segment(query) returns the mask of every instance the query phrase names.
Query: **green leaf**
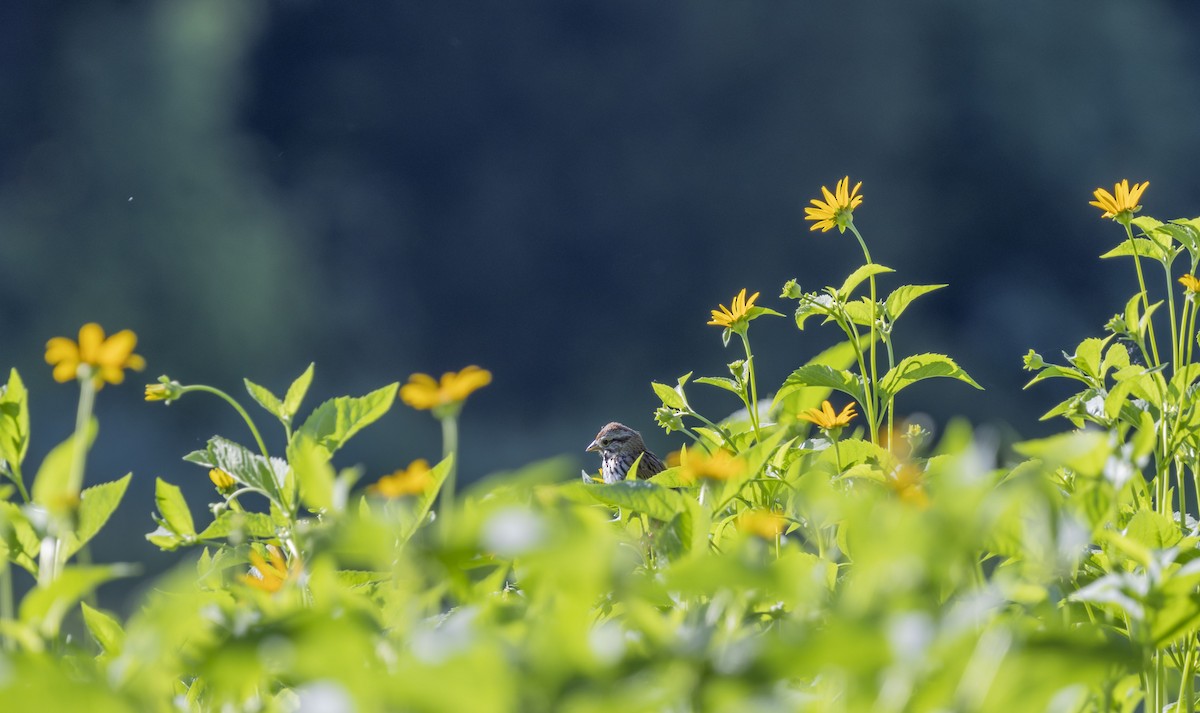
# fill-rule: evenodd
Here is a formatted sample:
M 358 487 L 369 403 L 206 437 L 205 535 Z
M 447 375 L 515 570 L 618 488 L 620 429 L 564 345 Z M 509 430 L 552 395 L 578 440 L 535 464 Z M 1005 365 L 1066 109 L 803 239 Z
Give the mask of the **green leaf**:
M 59 510 L 78 493 L 70 482 L 72 462 L 77 434 L 73 434 L 57 446 L 44 458 L 33 483 L 31 495 L 34 502 L 52 511 Z M 84 448 L 89 450 L 95 438 L 98 428 L 98 421 L 93 417 L 89 422 L 84 434 Z
M 1109 455 L 1108 437 L 1107 433 L 1095 430 L 1078 430 L 1041 439 L 1030 440 L 1015 444 L 1013 449 L 1025 456 L 1039 459 L 1054 466 L 1065 466 L 1085 476 L 1095 476 L 1100 473 Z
M 794 384 L 789 386 L 786 382 L 774 396 L 771 408 L 772 412 L 782 404 L 785 412 L 794 414 L 811 407 L 816 407 L 829 396 L 831 389 L 827 387 L 811 387 Z M 824 350 L 808 361 L 806 365 L 823 365 L 836 369 L 845 369 L 854 363 L 856 352 L 854 345 L 851 341 L 842 341 Z
M 819 387 L 832 389 L 848 394 L 857 401 L 861 403 L 865 402 L 865 393 L 860 377 L 845 369 L 838 369 L 822 364 L 808 364 L 797 369 L 787 378 L 781 388 L 781 392 L 804 387 Z
M 445 480 L 450 472 L 454 461 L 454 454 L 452 453 L 436 465 L 430 472 L 432 483 L 417 499 L 413 508 L 402 521 L 401 533 L 397 544 L 402 545 L 407 543 L 426 521 L 429 513 Z
M 702 377 L 695 379 L 694 383 L 710 385 L 715 386 L 724 390 L 740 395 L 741 391 L 739 386 L 735 380 L 723 377 Z
M 115 656 L 121 653 L 124 642 L 124 632 L 119 622 L 113 617 L 106 613 L 89 606 L 87 602 L 80 602 L 84 621 L 91 635 L 107 656 Z
M 91 593 L 100 585 L 115 578 L 131 576 L 136 573 L 136 568 L 129 565 L 105 565 L 107 566 L 68 567 L 47 587 L 36 587 L 27 594 L 20 604 L 19 615 L 21 621 L 38 629 L 45 637 L 57 637 L 63 619 L 79 600 Z
M 0 458 L 10 464 L 18 473 L 27 451 L 29 440 L 29 419 L 27 391 L 15 367 L 10 372 L 9 379 L 0 396 Z
M 334 504 L 335 472 L 329 461 L 329 454 L 325 449 L 316 445 L 309 437 L 303 436 L 292 440 L 287 449 L 288 461 L 298 481 L 300 498 L 305 505 L 314 511 L 330 510 Z
M 1132 246 L 1127 238 L 1111 250 L 1101 255 L 1102 259 L 1135 255 L 1135 249 L 1137 255 L 1142 258 L 1151 258 L 1162 261 L 1171 259 L 1170 251 L 1164 250 L 1162 246 L 1153 241 L 1146 238 L 1134 238 Z
M 339 397 L 325 402 L 312 412 L 297 432 L 302 433 L 333 454 L 358 431 L 382 417 L 390 409 L 396 398 L 399 384 L 394 383 L 360 397 Z
M 65 538 L 64 546 L 67 556 L 73 555 L 85 544 L 91 540 L 108 521 L 122 500 L 133 474 L 128 474 L 118 480 L 97 485 L 86 489 L 82 492 L 75 531 Z
M 652 382 L 651 385 L 655 393 L 665 406 L 672 409 L 685 409 L 687 404 L 684 398 L 676 389 L 657 382 Z
M 669 522 L 686 509 L 685 496 L 673 490 L 644 481 L 622 481 L 617 483 L 589 488 L 588 493 L 599 502 L 633 512 L 642 513 L 661 521 Z
M 1140 510 L 1131 519 L 1124 533 L 1128 538 L 1149 549 L 1163 549 L 1174 546 L 1183 538 L 1175 522 L 1158 512 L 1147 510 Z
M 0 501 L 0 556 L 36 574 L 37 570 L 37 559 L 40 547 L 40 539 L 20 506 L 12 502 Z
M 310 363 L 306 370 L 289 386 L 282 404 L 282 412 L 289 423 L 293 420 L 308 390 L 313 378 L 315 363 Z
M 267 411 L 278 418 L 282 420 L 283 416 L 283 406 L 280 400 L 274 394 L 264 387 L 253 382 L 248 379 L 244 379 L 244 383 L 248 392 L 255 401 Z
M 931 285 L 903 285 L 889 294 L 884 303 L 886 313 L 893 322 L 906 310 L 910 303 L 920 296 L 948 286 L 945 284 L 935 284 Z
M 236 443 L 215 435 L 209 440 L 206 450 L 192 452 L 183 459 L 209 468 L 217 468 L 227 473 L 240 483 L 260 490 L 273 502 L 280 505 L 283 503 L 282 488 L 286 480 L 287 464 L 282 459 L 274 458 L 268 459 Z
M 159 513 L 162 518 L 161 522 L 173 532 L 188 539 L 195 536 L 194 522 L 191 513 L 179 488 L 167 482 L 160 478 L 156 478 L 155 498 Z
M 838 293 L 843 300 L 848 299 L 850 295 L 858 285 L 872 276 L 878 274 L 894 272 L 892 268 L 873 263 L 869 263 L 859 267 L 849 275 L 838 290 Z
M 906 357 L 880 379 L 879 388 L 883 394 L 893 396 L 903 389 L 912 384 L 925 379 L 940 377 L 956 379 L 982 390 L 981 386 L 977 383 L 950 358 L 946 355 L 927 353 Z
M 1112 335 L 1105 338 L 1085 338 L 1078 346 L 1074 355 L 1067 355 L 1068 362 L 1092 378 L 1097 379 L 1100 375 L 1101 353 L 1108 341 L 1112 339 Z
M 206 528 L 196 536 L 200 540 L 208 540 L 227 539 L 242 540 L 249 538 L 270 538 L 276 536 L 276 528 L 270 516 L 264 513 L 240 512 L 225 510 Z M 230 535 L 238 536 L 230 539 Z

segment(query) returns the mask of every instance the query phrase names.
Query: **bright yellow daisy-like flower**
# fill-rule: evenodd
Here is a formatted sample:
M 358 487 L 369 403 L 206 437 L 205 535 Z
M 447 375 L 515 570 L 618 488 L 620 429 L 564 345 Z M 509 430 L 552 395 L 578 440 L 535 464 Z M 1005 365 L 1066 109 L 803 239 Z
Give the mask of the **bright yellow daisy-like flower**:
M 820 409 L 812 408 L 800 413 L 797 417 L 802 420 L 808 421 L 827 431 L 841 428 L 849 424 L 852 419 L 857 415 L 854 408 L 854 403 L 847 404 L 840 413 L 836 413 L 828 400 L 824 400 Z
M 493 375 L 488 371 L 472 364 L 457 372 L 448 372 L 442 375 L 440 382 L 427 374 L 417 373 L 410 376 L 408 383 L 400 387 L 399 394 L 401 400 L 408 405 L 419 410 L 427 410 L 456 405 L 464 401 L 473 392 L 491 383 Z
M 731 301 L 731 306 L 727 309 L 723 304 L 719 306 L 719 310 L 711 310 L 712 318 L 708 325 L 732 328 L 737 324 L 748 320 L 748 314 L 761 293 L 757 292 L 746 299 L 746 289 L 742 289 Z
M 274 593 L 279 591 L 294 572 L 289 569 L 282 553 L 278 548 L 272 545 L 267 545 L 266 549 L 268 557 L 264 558 L 258 551 L 252 549 L 249 556 L 252 569 L 248 574 L 241 575 L 240 580 L 249 586 L 268 593 Z
M 46 346 L 45 361 L 53 366 L 53 378 L 62 384 L 80 378 L 92 378 L 97 389 L 107 383 L 118 384 L 123 382 L 125 369 L 140 371 L 145 368 L 145 360 L 139 355 L 133 353 L 138 338 L 132 330 L 123 330 L 106 338 L 103 328 L 95 323 L 89 323 L 80 328 L 78 343 L 66 337 L 56 337 L 49 340 Z
M 1148 181 L 1130 186 L 1126 178 L 1114 185 L 1112 194 L 1102 188 L 1095 189 L 1094 194 L 1095 200 L 1088 203 L 1104 211 L 1102 218 L 1106 219 L 1110 218 L 1119 219 L 1123 216 L 1127 218 L 1141 209 L 1139 201 L 1144 191 L 1150 185 Z
M 825 233 L 836 227 L 843 233 L 850 221 L 853 210 L 861 204 L 863 199 L 859 192 L 862 185 L 861 181 L 854 185 L 853 190 L 849 188 L 849 176 L 838 181 L 833 192 L 822 185 L 823 200 L 811 199 L 812 206 L 805 207 L 805 220 L 814 221 L 811 231 L 820 230 Z
M 754 535 L 767 540 L 773 540 L 787 528 L 788 522 L 787 518 L 777 511 L 760 508 L 745 510 L 736 520 L 736 525 L 739 531 Z
M 703 480 L 718 481 L 725 481 L 737 478 L 745 472 L 745 463 L 733 454 L 725 450 L 718 450 L 710 455 L 693 451 L 684 453 L 681 458 L 679 477 L 682 482 L 690 484 Z
M 1187 292 L 1193 294 L 1200 293 L 1200 279 L 1193 275 L 1189 274 L 1183 276 L 1178 280 L 1184 287 Z
M 406 469 L 400 469 L 391 474 L 384 476 L 377 482 L 367 487 L 368 492 L 388 499 L 412 495 L 419 495 L 425 493 L 432 484 L 433 480 L 428 462 L 423 459 L 417 459 Z

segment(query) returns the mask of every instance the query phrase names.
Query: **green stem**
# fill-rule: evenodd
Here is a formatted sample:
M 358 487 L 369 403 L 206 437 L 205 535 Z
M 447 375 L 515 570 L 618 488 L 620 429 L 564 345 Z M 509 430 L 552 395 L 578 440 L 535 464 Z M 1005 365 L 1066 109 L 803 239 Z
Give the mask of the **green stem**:
M 739 334 L 743 343 L 746 355 L 749 375 L 749 390 L 750 388 L 748 408 L 752 427 L 754 431 L 756 442 L 761 440 L 759 428 L 758 409 L 758 402 L 755 373 L 754 361 L 749 342 L 747 332 L 743 330 Z
M 1186 357 L 1184 365 L 1192 363 L 1193 351 L 1193 347 L 1196 342 L 1195 333 L 1195 328 L 1197 307 L 1195 297 L 1190 294 L 1185 304 L 1185 312 L 1187 315 L 1186 328 L 1183 337 L 1186 341 Z
M 1147 290 L 1140 262 L 1140 256 L 1129 222 L 1123 222 L 1135 261 L 1135 265 L 1143 306 L 1143 313 L 1148 315 L 1150 309 Z M 1153 320 L 1148 318 L 1148 329 L 1154 361 L 1153 366 L 1161 366 L 1161 361 L 1158 354 L 1157 345 L 1153 324 Z M 1136 329 L 1137 325 L 1132 326 Z
M 863 383 L 865 403 L 862 404 L 869 430 L 873 430 L 870 425 L 874 422 L 873 393 L 873 384 L 867 377 L 867 371 L 862 348 L 860 347 L 861 341 L 857 328 L 852 321 L 848 320 L 843 321 L 841 317 L 837 317 L 837 322 L 854 346 L 856 358 Z
M 8 463 L 11 475 L 11 480 L 15 483 L 22 498 L 24 503 L 29 503 L 31 499 L 28 491 L 24 483 L 19 463 Z
M 439 514 L 443 519 L 444 527 L 449 528 L 451 512 L 455 498 L 456 485 L 458 440 L 457 415 L 449 415 L 441 418 L 443 441 L 443 459 L 453 456 L 449 470 L 438 495 L 439 501 Z
M 1179 340 L 1179 336 L 1176 324 L 1176 317 L 1174 297 L 1174 292 L 1171 278 L 1170 265 L 1164 261 L 1162 264 L 1165 272 L 1167 289 L 1168 305 L 1168 312 L 1171 331 L 1172 353 L 1172 373 L 1182 366 L 1183 346 Z
M 87 433 L 93 410 L 96 390 L 96 383 L 90 367 L 80 374 L 80 397 L 78 402 L 67 485 L 63 495 L 72 499 L 77 498 L 82 490 L 89 441 Z M 71 512 L 57 509 L 73 507 L 65 503 L 52 503 L 47 535 L 42 539 L 38 565 L 38 585 L 44 587 L 49 586 L 61 574 L 63 566 L 61 535 L 71 530 Z
M 872 387 L 869 392 L 870 397 L 873 402 L 876 396 L 876 391 L 875 387 L 878 383 L 876 351 L 877 319 L 877 295 L 875 274 L 869 276 L 869 286 L 871 310 L 870 339 L 870 380 Z M 870 266 L 873 262 L 865 241 L 851 220 L 848 224 L 848 227 L 856 237 L 862 249 L 866 264 Z M 872 443 L 878 443 L 877 431 L 883 417 L 876 408 L 875 418 L 879 421 L 872 420 L 870 438 Z
M 14 596 L 11 563 L 6 559 L 0 559 L 0 620 L 10 621 L 14 619 Z M 7 631 L 2 636 L 2 643 L 4 651 L 13 651 L 14 643 Z
M 204 385 L 190 385 L 181 387 L 181 393 L 196 391 L 209 393 L 221 398 L 231 405 L 243 419 L 249 428 L 255 439 L 260 451 L 264 458 L 270 458 L 269 453 L 257 428 L 250 416 L 238 402 L 222 390 Z

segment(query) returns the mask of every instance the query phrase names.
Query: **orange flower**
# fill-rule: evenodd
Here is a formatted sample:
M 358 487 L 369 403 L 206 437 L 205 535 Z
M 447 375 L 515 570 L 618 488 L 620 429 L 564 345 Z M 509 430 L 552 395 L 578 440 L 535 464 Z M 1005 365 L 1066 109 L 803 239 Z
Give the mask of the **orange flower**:
M 427 491 L 432 484 L 433 480 L 428 462 L 422 458 L 412 462 L 407 469 L 401 469 L 383 477 L 374 484 L 368 486 L 367 491 L 385 498 L 396 498 L 409 495 L 420 495 Z
M 56 337 L 49 340 L 46 346 L 45 361 L 53 366 L 53 378 L 61 383 L 83 378 L 92 378 L 96 389 L 102 388 L 105 383 L 119 384 L 124 381 L 124 369 L 140 371 L 145 368 L 145 360 L 139 355 L 133 353 L 137 340 L 136 334 L 130 330 L 123 330 L 107 338 L 102 327 L 95 323 L 87 323 L 79 330 L 78 343 L 66 337 Z
M 295 572 L 290 570 L 281 551 L 273 545 L 267 545 L 266 549 L 269 560 L 260 555 L 257 550 L 252 549 L 249 556 L 252 568 L 248 574 L 241 575 L 240 580 L 249 586 L 268 593 L 278 592 Z
M 767 540 L 773 540 L 784 532 L 788 525 L 788 520 L 778 511 L 759 508 L 755 508 L 744 511 L 738 516 L 736 524 L 739 531 L 745 532 Z
M 852 220 L 852 211 L 862 203 L 863 198 L 858 192 L 862 185 L 861 180 L 850 191 L 849 187 L 849 176 L 838 181 L 833 192 L 824 186 L 820 187 L 825 200 L 811 199 L 812 207 L 805 207 L 806 216 L 804 220 L 815 221 L 810 231 L 820 230 L 825 233 L 836 226 L 842 233 Z
M 416 373 L 410 376 L 409 382 L 399 388 L 399 397 L 404 403 L 419 410 L 429 410 L 442 411 L 448 408 L 454 408 L 466 400 L 471 393 L 491 383 L 493 375 L 488 371 L 472 364 L 457 372 L 448 372 L 443 374 L 439 382 L 428 374 Z
M 854 404 L 850 403 L 845 406 L 840 413 L 835 413 L 829 401 L 824 400 L 820 409 L 814 408 L 809 409 L 797 415 L 798 419 L 805 420 L 813 423 L 823 430 L 829 431 L 845 427 L 857 415 L 854 409 Z
M 1102 218 L 1127 219 L 1142 208 L 1138 203 L 1144 191 L 1149 185 L 1148 181 L 1130 187 L 1127 178 L 1114 185 L 1114 190 L 1111 194 L 1106 190 L 1102 188 L 1095 189 L 1094 194 L 1095 199 L 1090 204 L 1104 211 Z

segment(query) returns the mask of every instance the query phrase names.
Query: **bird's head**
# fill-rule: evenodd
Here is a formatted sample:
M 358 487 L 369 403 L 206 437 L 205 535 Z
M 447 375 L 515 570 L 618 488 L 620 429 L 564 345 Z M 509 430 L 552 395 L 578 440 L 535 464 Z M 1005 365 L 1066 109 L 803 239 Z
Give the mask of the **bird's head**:
M 640 451 L 644 449 L 644 444 L 638 432 L 620 423 L 613 422 L 604 426 L 585 450 L 589 452 L 616 453 L 628 450 Z

